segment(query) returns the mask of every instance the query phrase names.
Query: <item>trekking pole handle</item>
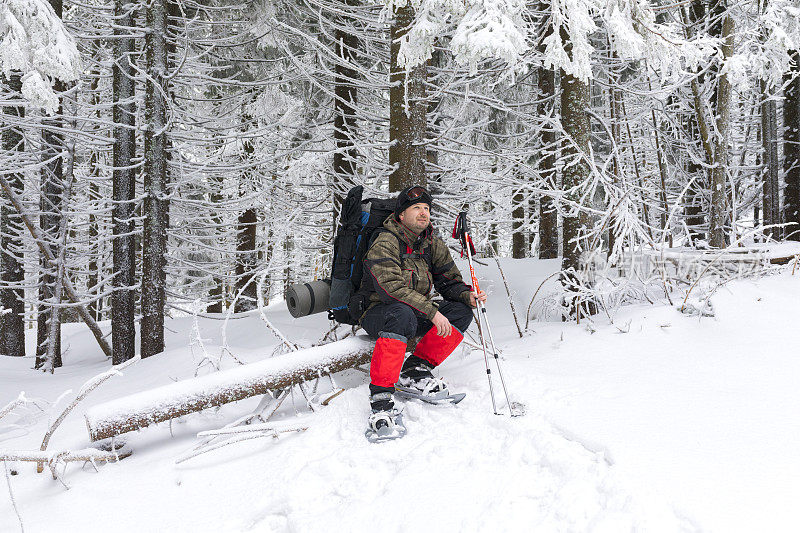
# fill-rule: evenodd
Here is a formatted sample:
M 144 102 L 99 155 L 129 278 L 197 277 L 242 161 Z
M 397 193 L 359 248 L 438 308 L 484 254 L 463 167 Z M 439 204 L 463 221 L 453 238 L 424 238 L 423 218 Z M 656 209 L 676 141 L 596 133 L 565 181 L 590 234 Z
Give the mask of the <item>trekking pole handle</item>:
M 461 256 L 463 257 L 466 251 L 473 289 L 477 302 L 477 297 L 480 291 L 477 278 L 475 274 L 472 261 L 472 257 L 475 253 L 475 249 L 469 228 L 466 211 L 461 211 L 457 216 L 453 230 L 452 237 L 459 240 L 462 246 Z

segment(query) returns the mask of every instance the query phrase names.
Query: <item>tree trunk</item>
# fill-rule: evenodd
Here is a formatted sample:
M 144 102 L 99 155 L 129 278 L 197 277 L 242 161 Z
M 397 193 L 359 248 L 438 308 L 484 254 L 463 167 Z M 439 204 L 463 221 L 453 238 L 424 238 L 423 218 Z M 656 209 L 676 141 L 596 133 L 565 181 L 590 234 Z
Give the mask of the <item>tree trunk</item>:
M 622 92 L 616 87 L 619 83 L 619 76 L 614 72 L 613 67 L 610 71 L 610 80 L 611 86 L 609 90 L 610 128 L 612 140 L 611 150 L 613 151 L 612 164 L 613 180 L 615 184 L 620 182 L 621 178 L 620 149 L 621 145 L 622 123 Z M 613 221 L 609 220 L 607 229 L 608 235 L 608 249 L 607 256 L 610 257 L 616 244 L 616 236 Z M 615 62 L 617 59 L 616 54 L 613 55 Z M 614 208 L 614 206 L 609 205 L 608 208 Z
M 784 132 L 783 136 L 784 172 L 785 187 L 784 192 L 784 222 L 788 224 L 786 228 L 786 238 L 791 240 L 800 241 L 800 53 L 797 49 L 791 52 L 792 62 L 791 70 L 786 74 L 786 87 L 784 91 L 785 100 L 783 106 Z
M 489 112 L 489 121 L 487 127 L 487 134 L 485 144 L 485 148 L 496 155 L 491 156 L 492 160 L 491 174 L 496 177 L 499 167 L 499 163 L 500 155 L 503 149 L 501 141 L 507 130 L 507 117 L 505 113 L 493 107 Z M 499 255 L 499 229 L 496 220 L 497 218 L 495 209 L 496 203 L 490 199 L 484 202 L 484 213 L 489 217 L 488 234 L 488 243 L 494 251 L 494 255 Z M 486 253 L 491 254 L 487 249 Z
M 102 254 L 102 245 L 100 241 L 99 219 L 93 210 L 89 215 L 89 221 L 88 230 L 90 242 L 90 258 L 88 263 L 87 292 L 93 298 L 102 290 L 98 285 L 101 278 L 101 272 L 102 264 L 101 260 Z M 97 170 L 97 152 L 93 152 L 90 157 L 89 186 L 89 197 L 96 200 L 101 195 L 97 183 L 98 175 L 93 175 Z M 102 308 L 102 298 L 90 301 L 87 305 L 87 309 L 95 320 L 100 320 L 100 315 Z
M 112 210 L 113 258 L 112 331 L 113 364 L 117 365 L 134 357 L 136 352 L 135 335 L 135 310 L 136 252 L 134 212 L 135 186 L 136 175 L 133 167 L 136 150 L 135 121 L 136 117 L 134 67 L 135 42 L 132 37 L 124 38 L 134 25 L 133 6 L 123 0 L 115 0 L 114 9 L 115 17 L 118 22 L 115 28 L 114 55 L 116 59 L 112 65 L 114 138 L 113 151 L 113 205 Z
M 565 199 L 573 204 L 566 207 L 562 223 L 562 248 L 563 248 L 561 281 L 566 293 L 564 302 L 569 316 L 579 319 L 582 314 L 595 314 L 596 306 L 593 302 L 581 301 L 575 292 L 588 286 L 591 281 L 585 275 L 583 255 L 588 244 L 585 236 L 588 230 L 589 216 L 583 211 L 579 211 L 575 206 L 581 203 L 580 192 L 576 190 L 589 179 L 590 169 L 587 159 L 589 153 L 591 130 L 587 112 L 590 96 L 588 83 L 561 70 L 560 122 L 563 129 L 565 138 L 561 147 L 561 157 L 564 162 L 561 191 L 565 191 Z M 572 58 L 572 44 L 563 28 L 561 34 L 567 54 Z
M 145 40 L 147 80 L 145 98 L 145 120 L 147 127 L 144 136 L 144 151 L 145 155 L 144 176 L 145 195 L 144 206 L 142 287 L 141 356 L 146 357 L 162 352 L 164 348 L 164 325 L 166 266 L 167 184 L 167 97 L 169 93 L 166 80 L 168 64 L 167 29 L 167 0 L 152 0 L 146 7 L 147 32 Z
M 703 192 L 708 188 L 706 171 L 699 162 L 694 161 L 691 157 L 687 157 L 686 172 L 691 177 L 696 177 L 695 183 L 687 191 L 684 202 L 684 213 L 690 241 L 708 238 L 705 234 L 706 223 Z M 695 110 L 687 114 L 686 123 L 686 128 L 690 142 L 694 143 L 696 148 L 698 140 L 701 144 L 700 149 L 702 153 L 705 149 L 705 141 L 702 137 L 701 125 L 698 119 L 700 111 Z M 693 0 L 689 8 L 687 17 L 681 7 L 687 29 L 703 22 L 705 15 L 705 0 Z M 695 108 L 700 102 L 694 90 L 698 83 L 703 81 L 705 75 L 701 74 L 699 80 L 692 82 Z M 696 28 L 692 31 L 686 30 L 693 34 L 699 33 L 700 29 Z
M 778 147 L 777 104 L 773 98 L 762 102 L 761 109 L 762 142 L 764 154 L 762 159 L 763 165 L 762 177 L 763 181 L 762 193 L 763 226 L 780 224 L 780 203 Z M 780 238 L 780 228 L 765 229 L 765 235 L 771 238 Z M 761 87 L 761 98 L 768 98 L 768 88 L 762 80 Z
M 344 29 L 340 25 L 335 32 L 335 44 L 338 61 L 335 66 L 334 89 L 334 138 L 336 145 L 336 151 L 333 157 L 334 189 L 334 216 L 339 213 L 346 191 L 356 183 L 357 159 L 357 152 L 354 141 L 357 132 L 355 107 L 357 99 L 358 74 L 354 67 L 359 44 L 358 38 Z M 359 4 L 359 0 L 345 0 L 345 5 L 354 6 Z M 337 224 L 334 218 L 333 225 Z
M 590 138 L 590 125 L 586 111 L 589 104 L 589 88 L 587 83 L 568 74 L 561 70 L 561 123 L 568 140 L 563 143 L 562 156 L 565 160 L 562 189 L 566 191 L 578 187 L 589 178 L 590 169 L 586 159 L 588 155 Z M 583 212 L 577 212 L 574 207 L 569 207 L 563 218 L 563 240 L 562 281 L 568 293 L 580 286 L 584 287 L 591 282 L 584 275 L 584 264 L 582 256 L 587 244 L 585 237 L 589 223 L 588 216 Z M 580 314 L 595 314 L 596 306 L 591 302 L 581 302 L 575 297 L 566 297 L 566 303 L 569 315 L 580 319 Z M 575 203 L 580 203 L 580 194 L 576 192 L 568 192 L 565 197 Z
M 525 192 L 522 187 L 513 193 L 512 200 L 512 257 L 516 259 L 526 258 L 528 250 L 525 225 L 526 220 L 525 213 Z
M 215 275 L 212 278 L 208 296 L 210 304 L 206 306 L 206 313 L 221 313 L 224 311 L 225 293 L 225 283 L 222 277 Z M 213 206 L 222 203 L 224 199 L 222 193 L 224 186 L 224 181 L 222 177 L 217 175 L 210 175 L 209 182 L 211 188 L 210 195 L 210 201 Z M 212 211 L 210 218 L 214 224 L 221 227 L 223 224 L 222 216 L 217 211 Z
M 58 237 L 61 224 L 63 200 L 63 160 L 64 142 L 63 135 L 57 131 L 63 129 L 63 108 L 60 101 L 55 116 L 42 118 L 42 139 L 41 158 L 45 163 L 40 172 L 40 221 L 41 235 L 45 240 L 45 244 L 57 258 L 61 256 L 60 249 L 61 243 Z M 40 253 L 40 272 L 38 296 L 36 368 L 42 368 L 46 362 L 49 343 L 53 343 L 55 358 L 52 362 L 53 369 L 62 366 L 61 358 L 60 311 L 58 307 L 59 302 L 55 301 L 56 291 L 56 271 L 59 265 L 49 265 L 47 258 Z M 57 15 L 61 16 L 61 0 L 50 0 Z M 54 88 L 56 92 L 62 92 L 64 88 L 63 82 L 55 81 Z M 51 330 L 54 334 L 51 339 Z
M 687 191 L 684 203 L 684 212 L 690 240 L 694 241 L 707 238 L 706 231 L 705 202 L 703 192 L 707 190 L 708 182 L 706 170 L 701 164 L 690 157 L 687 157 L 686 172 L 691 177 L 695 177 L 695 182 Z M 687 118 L 687 125 L 688 135 L 692 143 L 696 143 L 699 137 L 701 144 L 706 145 L 703 135 L 708 131 L 701 128 L 699 119 L 701 113 L 690 114 Z M 706 154 L 704 145 L 700 150 L 701 154 Z M 700 101 L 695 97 L 695 105 Z
M 59 251 L 61 244 L 58 234 L 61 225 L 63 198 L 63 153 L 65 148 L 63 134 L 59 132 L 63 127 L 63 104 L 59 96 L 59 108 L 53 116 L 42 118 L 42 137 L 41 158 L 45 163 L 40 172 L 40 225 L 42 237 L 46 239 L 46 245 L 57 258 L 62 255 Z M 49 268 L 47 258 L 40 254 L 40 273 L 38 293 L 36 368 L 42 368 L 47 361 L 48 352 L 55 354 L 55 358 L 51 363 L 51 368 L 62 367 L 61 352 L 60 302 L 56 300 L 56 272 Z M 48 0 L 57 17 L 61 18 L 63 10 L 62 0 Z M 62 81 L 55 80 L 54 89 L 57 93 L 63 92 L 65 87 Z M 53 265 L 53 269 L 61 266 Z
M 292 283 L 293 273 L 292 267 L 293 261 L 291 260 L 294 249 L 294 241 L 291 234 L 287 234 L 284 240 L 284 256 L 286 261 L 286 265 L 284 269 L 284 285 L 283 289 L 284 293 L 288 290 Z
M 725 226 L 730 214 L 727 199 L 726 188 L 728 169 L 728 148 L 730 136 L 730 120 L 732 91 L 730 81 L 726 72 L 722 71 L 718 78 L 718 84 L 716 94 L 716 131 L 714 146 L 714 168 L 712 169 L 710 227 L 710 246 L 717 248 L 722 248 L 726 246 L 726 239 Z M 734 41 L 734 20 L 726 8 L 722 21 L 722 28 L 721 33 L 723 62 L 732 57 Z M 727 0 L 721 0 L 718 4 L 726 4 L 721 7 L 727 8 Z
M 413 22 L 415 14 L 413 7 L 407 5 L 397 9 L 391 29 L 390 118 L 390 135 L 389 164 L 396 167 L 389 178 L 389 187 L 392 192 L 399 191 L 410 185 L 427 185 L 425 172 L 426 148 L 425 144 L 427 103 L 425 99 L 425 85 L 427 74 L 427 64 L 423 63 L 411 69 L 406 77 L 406 70 L 397 64 L 400 47 L 400 39 L 407 33 L 409 25 Z
M 93 208 L 89 215 L 89 225 L 88 229 L 90 242 L 90 257 L 88 268 L 87 292 L 92 296 L 103 291 L 98 285 L 102 276 L 103 261 L 100 225 L 100 219 Z M 96 149 L 91 152 L 89 160 L 89 198 L 91 202 L 100 202 L 102 198 L 99 185 L 100 171 L 100 151 Z M 101 73 L 99 67 L 91 72 L 93 76 L 89 89 L 91 94 L 90 99 L 91 105 L 96 109 L 95 116 L 99 123 L 102 118 L 100 110 L 100 94 L 98 90 Z M 86 307 L 95 320 L 100 320 L 100 315 L 102 308 L 103 298 L 91 301 Z
M 256 251 L 257 231 L 257 217 L 255 209 L 251 208 L 241 213 L 238 218 L 237 235 L 236 290 L 238 298 L 234 307 L 234 312 L 244 312 L 257 308 L 257 285 L 253 279 L 258 260 Z
M 552 197 L 541 195 L 539 203 L 539 259 L 552 259 L 558 257 L 559 246 L 558 239 L 558 215 Z M 542 152 L 539 162 L 539 172 L 541 178 L 551 190 L 556 190 L 557 186 L 556 163 L 557 142 L 556 129 L 551 125 L 544 125 L 541 136 Z M 538 84 L 539 90 L 539 98 L 542 102 L 539 106 L 539 117 L 555 118 L 556 96 L 555 98 L 556 72 L 552 69 L 540 68 Z
M 24 248 L 21 237 L 22 226 L 18 217 L 12 214 L 15 210 L 9 198 L 0 205 L 0 307 L 5 311 L 0 316 L 0 355 L 25 357 L 24 292 L 22 286 L 24 279 L 24 270 L 21 254 Z M 25 144 L 20 126 L 6 124 L 2 130 L 2 150 L 10 155 L 15 152 L 24 152 Z M 10 89 L 11 97 L 17 99 L 21 98 L 21 81 L 19 75 L 11 75 L 5 82 Z M 18 173 L 10 173 L 7 178 L 16 195 L 21 197 L 24 191 L 23 176 Z M 24 118 L 24 106 L 11 106 L 5 108 L 4 113 L 9 117 Z
M 439 158 L 439 151 L 436 146 L 431 143 L 426 146 L 426 150 L 429 176 L 428 177 L 429 189 L 434 199 L 443 192 L 441 185 L 441 170 Z M 441 132 L 442 118 L 441 106 L 442 100 L 440 95 L 436 94 L 429 99 L 427 111 L 429 118 L 426 118 L 431 138 L 438 138 Z M 435 41 L 432 57 L 428 62 L 429 69 L 434 69 L 441 68 L 444 62 L 443 51 L 439 46 L 439 42 Z
M 587 83 L 561 71 L 561 121 L 566 135 L 570 140 L 563 142 L 562 155 L 566 162 L 563 172 L 563 190 L 568 190 L 581 185 L 589 176 L 590 168 L 585 160 L 589 145 L 590 125 L 585 111 L 589 101 L 589 92 Z M 581 270 L 581 233 L 585 232 L 588 221 L 586 215 L 575 212 L 564 216 L 563 225 L 563 254 L 562 269 L 577 272 Z M 575 202 L 580 202 L 579 193 L 568 193 L 566 198 Z

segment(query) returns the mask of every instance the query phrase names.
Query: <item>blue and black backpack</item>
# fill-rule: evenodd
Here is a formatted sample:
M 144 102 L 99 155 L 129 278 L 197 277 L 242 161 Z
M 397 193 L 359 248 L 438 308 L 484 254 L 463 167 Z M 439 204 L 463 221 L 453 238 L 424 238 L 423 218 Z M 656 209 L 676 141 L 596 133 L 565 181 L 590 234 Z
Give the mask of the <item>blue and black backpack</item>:
M 381 229 L 384 221 L 393 213 L 396 203 L 396 199 L 380 199 L 376 198 L 362 199 L 363 187 L 357 186 L 350 189 L 343 204 L 339 223 L 334 242 L 334 254 L 332 268 L 328 318 L 346 324 L 357 325 L 367 303 L 368 295 L 359 292 L 363 275 L 363 260 L 367 250 Z

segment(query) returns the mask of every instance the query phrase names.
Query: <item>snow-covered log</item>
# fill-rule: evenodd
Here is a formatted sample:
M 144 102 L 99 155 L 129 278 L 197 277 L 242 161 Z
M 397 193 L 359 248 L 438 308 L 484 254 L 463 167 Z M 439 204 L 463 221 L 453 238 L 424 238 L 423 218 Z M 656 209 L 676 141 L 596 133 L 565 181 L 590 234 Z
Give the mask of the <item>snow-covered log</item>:
M 47 451 L 33 450 L 22 450 L 6 451 L 0 450 L 0 462 L 6 461 L 12 462 L 62 463 L 71 462 L 116 462 L 130 455 L 130 453 L 122 453 L 100 450 L 93 448 L 88 448 L 81 450 Z
M 123 452 L 99 450 L 94 448 L 88 448 L 81 450 L 46 451 L 37 450 L 35 451 L 25 450 L 5 451 L 0 449 L 0 462 L 37 462 L 39 467 L 47 465 L 52 473 L 53 479 L 59 479 L 57 468 L 71 462 L 88 462 L 94 464 L 108 462 L 117 462 L 131 455 L 130 451 Z
M 171 384 L 155 389 L 120 398 L 94 407 L 88 410 L 85 416 L 91 440 L 95 441 L 111 437 L 208 408 L 289 387 L 329 373 L 340 371 L 369 361 L 374 344 L 367 336 L 356 336 L 322 346 L 314 347 L 278 356 L 259 362 Z

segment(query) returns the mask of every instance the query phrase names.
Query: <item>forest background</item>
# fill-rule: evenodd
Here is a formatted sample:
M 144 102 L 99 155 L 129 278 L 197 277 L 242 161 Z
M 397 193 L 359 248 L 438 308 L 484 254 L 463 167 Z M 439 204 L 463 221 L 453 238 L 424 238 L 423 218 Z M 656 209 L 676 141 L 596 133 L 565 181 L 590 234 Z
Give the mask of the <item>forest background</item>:
M 365 0 L 127 1 L 0 0 L 0 355 L 25 356 L 25 330 L 37 328 L 36 367 L 51 371 L 62 365 L 61 323 L 84 321 L 114 364 L 164 351 L 164 314 L 239 313 L 279 297 L 291 283 L 325 278 L 330 269 L 335 221 L 344 193 L 355 184 L 384 197 L 410 184 L 426 184 L 435 193 L 434 223 L 445 232 L 459 210 L 468 209 L 481 256 L 562 258 L 560 297 L 538 315 L 572 320 L 633 301 L 667 297 L 676 286 L 691 290 L 692 278 L 654 267 L 667 253 L 691 258 L 800 238 L 800 8 L 794 0 L 540 0 L 441 0 L 372 2 Z M 111 339 L 105 337 L 97 322 L 111 319 Z

